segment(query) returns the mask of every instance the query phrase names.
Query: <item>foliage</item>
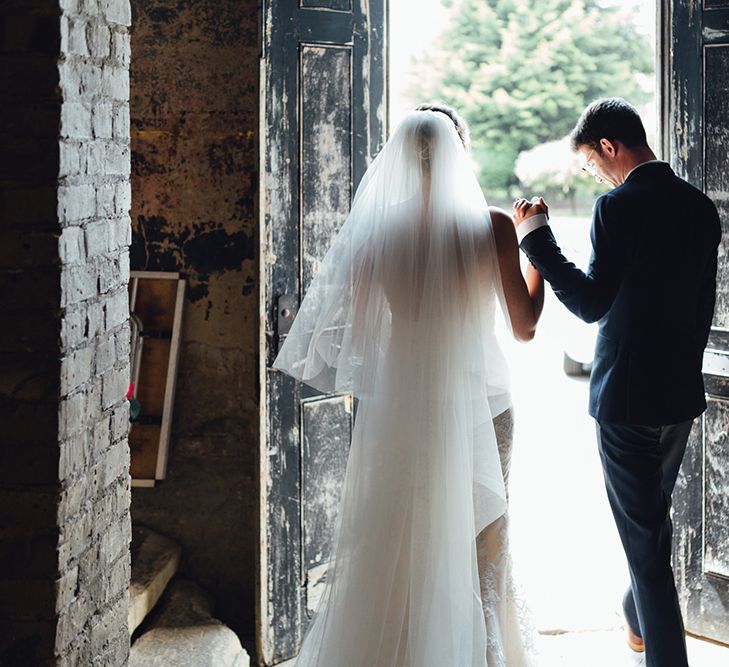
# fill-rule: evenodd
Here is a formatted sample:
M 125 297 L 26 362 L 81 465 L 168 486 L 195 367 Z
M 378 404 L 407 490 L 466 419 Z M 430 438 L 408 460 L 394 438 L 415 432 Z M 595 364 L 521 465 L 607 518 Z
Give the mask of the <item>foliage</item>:
M 575 200 L 578 194 L 582 196 L 595 196 L 605 190 L 605 186 L 599 184 L 581 169 L 584 158 L 572 152 L 568 135 L 561 139 L 544 143 L 519 154 L 514 171 L 519 181 L 528 191 L 529 195 L 539 193 L 549 201 L 567 200 L 575 213 Z
M 585 105 L 599 97 L 618 94 L 639 106 L 651 98 L 644 81 L 654 68 L 651 44 L 617 7 L 594 0 L 442 0 L 448 9 L 448 20 L 432 51 L 416 63 L 411 94 L 413 101 L 440 99 L 456 107 L 469 123 L 474 155 L 481 169 L 481 182 L 486 191 L 501 196 L 513 194 L 518 184 L 514 168 L 519 153 L 568 134 Z

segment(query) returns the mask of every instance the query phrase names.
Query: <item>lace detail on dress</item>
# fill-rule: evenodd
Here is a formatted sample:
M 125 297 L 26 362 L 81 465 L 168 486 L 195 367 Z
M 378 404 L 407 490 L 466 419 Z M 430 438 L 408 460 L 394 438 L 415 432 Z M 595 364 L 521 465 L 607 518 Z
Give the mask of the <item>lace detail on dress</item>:
M 482 605 L 485 617 L 487 636 L 487 658 L 489 667 L 505 667 L 506 660 L 499 629 L 499 614 L 496 612 L 503 600 L 498 591 L 498 583 L 494 564 L 486 563 L 484 574 L 480 576 L 482 600 Z
M 512 561 L 509 550 L 509 518 L 507 513 L 482 530 L 476 539 L 480 589 L 487 634 L 487 667 L 531 667 L 535 662 L 537 653 L 536 644 L 536 632 L 526 601 L 514 581 L 512 570 Z M 511 409 L 495 418 L 494 422 L 505 483 L 508 479 L 513 433 L 513 417 Z

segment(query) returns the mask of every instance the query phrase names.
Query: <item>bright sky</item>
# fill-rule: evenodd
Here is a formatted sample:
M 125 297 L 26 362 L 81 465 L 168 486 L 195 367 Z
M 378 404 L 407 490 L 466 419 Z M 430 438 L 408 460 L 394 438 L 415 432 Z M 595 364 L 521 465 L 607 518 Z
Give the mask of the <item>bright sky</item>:
M 407 109 L 400 96 L 405 82 L 412 57 L 421 55 L 428 47 L 442 27 L 446 13 L 439 0 L 392 0 L 389 4 L 390 34 L 390 99 L 391 126 L 394 127 Z
M 390 20 L 390 60 L 391 126 L 393 127 L 408 109 L 401 97 L 401 93 L 405 81 L 412 56 L 422 54 L 429 46 L 443 26 L 447 14 L 439 0 L 391 0 L 389 4 Z M 626 12 L 635 13 L 638 28 L 650 36 L 655 33 L 655 2 L 643 0 L 604 0 L 604 4 L 621 6 Z

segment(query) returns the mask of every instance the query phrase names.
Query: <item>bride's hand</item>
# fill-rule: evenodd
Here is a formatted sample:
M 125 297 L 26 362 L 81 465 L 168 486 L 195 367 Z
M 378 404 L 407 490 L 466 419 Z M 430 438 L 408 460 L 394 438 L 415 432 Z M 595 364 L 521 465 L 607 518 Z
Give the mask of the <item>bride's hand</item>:
M 527 213 L 533 205 L 531 202 L 524 198 L 520 198 L 515 201 L 513 205 L 514 211 L 514 215 L 513 217 L 515 226 L 518 226 L 522 222 L 528 217 Z
M 541 213 L 548 214 L 548 206 L 542 197 L 537 198 L 535 197 L 530 201 L 524 198 L 517 199 L 514 203 L 514 222 L 516 226 L 528 218 Z

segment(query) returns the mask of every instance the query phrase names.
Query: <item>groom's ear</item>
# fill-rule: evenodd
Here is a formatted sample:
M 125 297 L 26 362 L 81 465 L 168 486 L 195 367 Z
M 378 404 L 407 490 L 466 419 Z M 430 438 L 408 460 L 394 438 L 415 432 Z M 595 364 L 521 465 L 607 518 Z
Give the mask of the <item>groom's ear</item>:
M 615 157 L 618 151 L 618 147 L 617 143 L 605 138 L 600 138 L 600 145 L 602 154 L 607 156 L 611 158 Z

